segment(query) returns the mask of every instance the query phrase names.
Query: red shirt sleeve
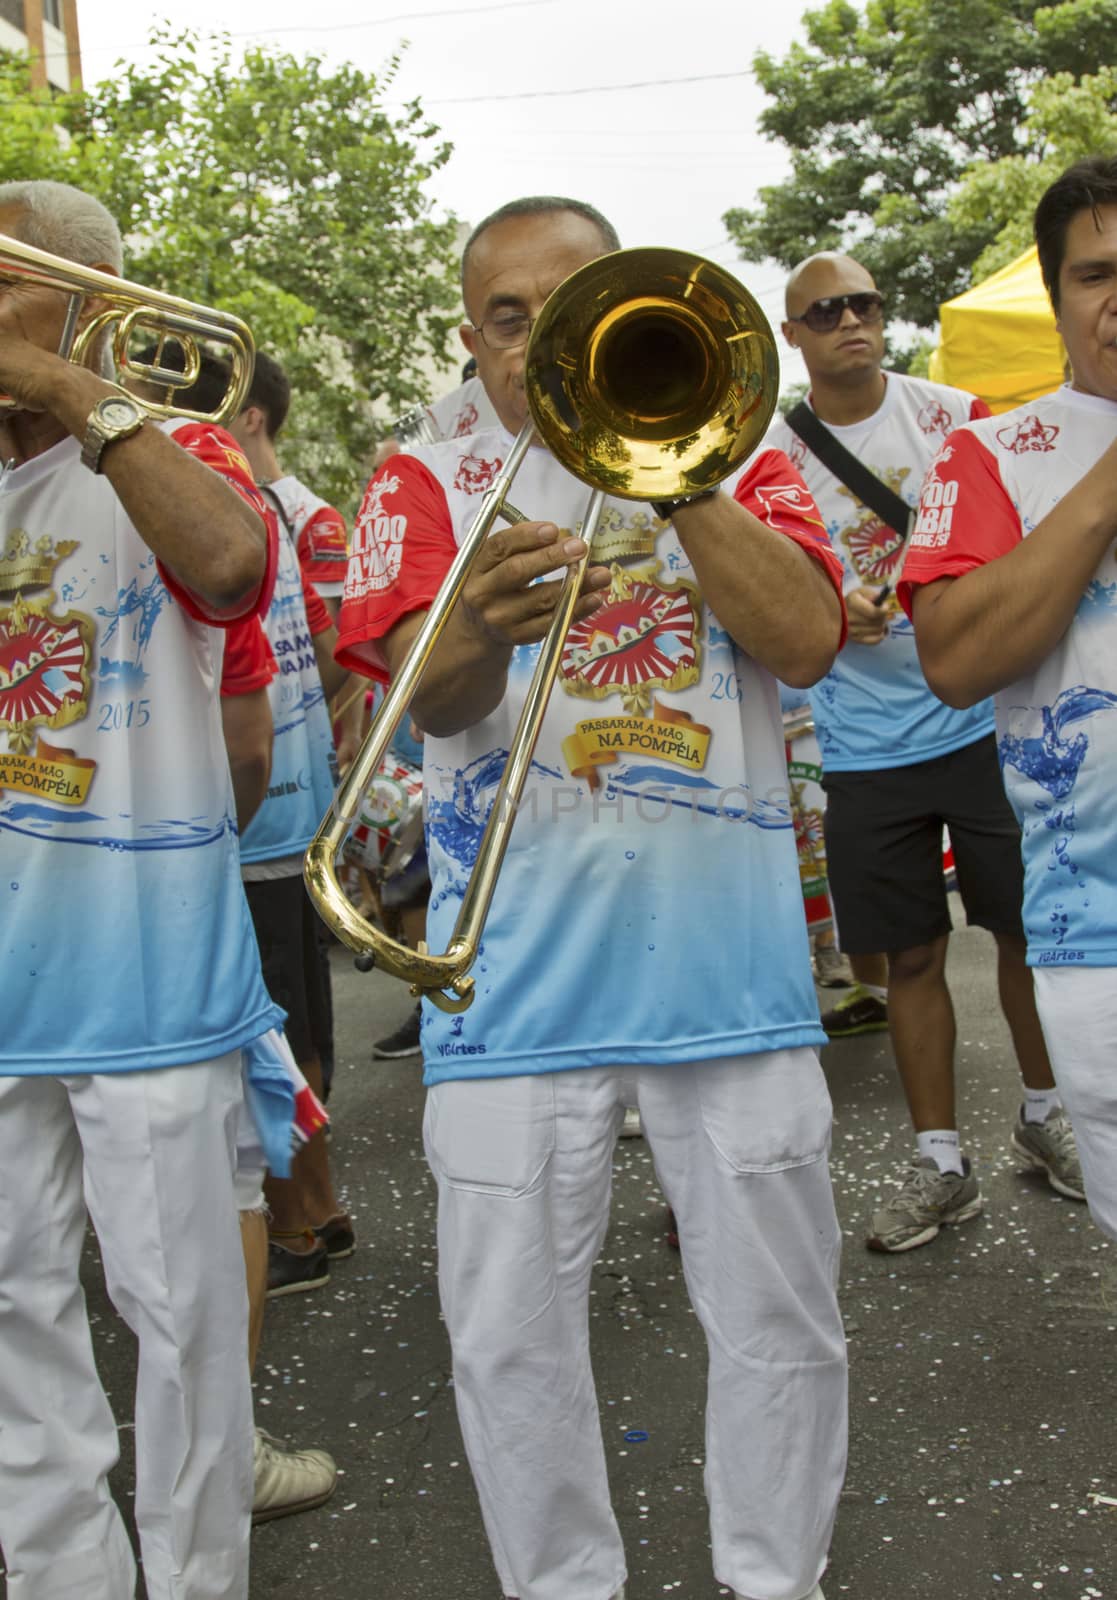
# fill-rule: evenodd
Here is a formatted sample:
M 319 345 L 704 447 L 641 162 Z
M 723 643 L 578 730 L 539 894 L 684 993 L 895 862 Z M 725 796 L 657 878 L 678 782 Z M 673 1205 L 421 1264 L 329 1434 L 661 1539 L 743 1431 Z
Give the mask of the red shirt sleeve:
M 348 550 L 346 525 L 340 513 L 332 506 L 322 505 L 305 523 L 298 536 L 297 555 L 304 573 L 314 584 L 336 586 L 339 593 L 346 576 Z
M 320 634 L 333 626 L 333 620 L 318 591 L 304 568 L 300 568 L 303 594 L 309 628 L 312 636 Z
M 450 511 L 443 489 L 431 472 L 412 456 L 391 457 L 371 479 L 356 520 L 338 623 L 339 636 L 335 656 L 340 665 L 386 683 L 388 672 L 379 643 L 406 614 L 430 607 L 457 553 Z
M 258 617 L 253 615 L 228 624 L 225 631 L 225 643 L 221 687 L 221 696 L 235 696 L 267 687 L 278 673 L 278 668 L 269 642 Z
M 946 577 L 958 577 L 1011 551 L 1022 538 L 1021 522 L 1002 481 L 994 456 L 971 431 L 963 429 L 950 434 L 924 479 L 918 514 L 897 587 L 897 598 L 910 617 L 913 588 Z
M 762 448 L 747 464 L 734 488 L 734 498 L 761 521 L 790 538 L 821 566 L 832 584 L 841 606 L 841 631 L 839 650 L 846 642 L 847 620 L 842 587 L 843 573 L 841 562 L 831 546 L 822 517 L 800 474 L 783 451 Z
M 209 423 L 183 422 L 169 431 L 176 443 L 220 474 L 261 517 L 268 532 L 265 573 L 258 590 L 230 611 L 216 612 L 199 596 L 185 586 L 172 571 L 161 562 L 157 563 L 161 578 L 174 598 L 190 616 L 211 626 L 226 627 L 243 616 L 265 616 L 272 597 L 278 559 L 278 528 L 273 515 L 267 510 L 256 488 L 248 463 L 236 442 L 224 429 Z

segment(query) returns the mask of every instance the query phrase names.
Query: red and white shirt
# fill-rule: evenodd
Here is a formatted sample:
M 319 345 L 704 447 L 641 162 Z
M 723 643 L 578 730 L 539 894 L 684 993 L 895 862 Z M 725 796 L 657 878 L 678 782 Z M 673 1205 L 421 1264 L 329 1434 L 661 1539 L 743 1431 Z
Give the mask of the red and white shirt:
M 287 531 L 294 544 L 301 567 L 320 595 L 332 598 L 340 596 L 345 579 L 347 558 L 347 531 L 344 519 L 334 507 L 317 496 L 294 476 L 289 474 L 265 484 L 265 500 L 274 495 L 281 508 Z
M 1006 789 L 1022 827 L 1025 870 L 1024 920 L 1031 964 L 1117 965 L 1117 816 L 1113 804 L 1114 774 L 1117 770 L 1117 559 L 1111 546 L 1085 590 L 1070 627 L 1054 651 L 1035 670 L 995 695 L 998 745 Z M 1043 521 L 1117 437 L 1117 404 L 1065 387 L 1017 410 L 976 422 L 950 435 L 925 479 L 919 515 L 899 586 L 900 599 L 909 612 L 914 588 L 944 578 L 956 578 L 1009 553 Z
M 475 970 L 477 993 L 470 1011 L 456 1017 L 425 1007 L 426 1081 L 550 1071 L 598 1064 L 675 1062 L 741 1055 L 821 1041 L 807 953 L 776 681 L 733 643 L 707 604 L 677 533 L 644 503 L 609 499 L 594 545 L 595 558 L 612 569 L 613 584 L 600 611 L 570 629 Z M 387 677 L 380 642 L 402 617 L 431 603 L 513 441 L 499 428 L 390 459 L 370 484 L 356 523 L 339 624 L 338 659 L 349 668 Z M 533 644 L 514 650 L 504 699 L 491 715 L 454 737 L 424 740 L 431 892 L 428 927 L 431 948 L 446 947 L 539 651 Z M 818 560 L 838 591 L 841 573 L 809 496 L 785 456 L 766 449 L 753 458 L 732 488 L 739 501 Z M 513 488 L 516 505 L 576 532 L 589 492 L 541 447 L 530 449 Z

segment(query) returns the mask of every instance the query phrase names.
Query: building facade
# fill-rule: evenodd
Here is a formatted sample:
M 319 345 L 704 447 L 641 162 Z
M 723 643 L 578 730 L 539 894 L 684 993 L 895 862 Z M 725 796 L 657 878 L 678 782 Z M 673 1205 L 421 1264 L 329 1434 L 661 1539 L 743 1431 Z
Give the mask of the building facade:
M 79 85 L 81 76 L 77 8 L 77 0 L 0 0 L 0 49 L 30 56 L 33 87 L 67 90 Z

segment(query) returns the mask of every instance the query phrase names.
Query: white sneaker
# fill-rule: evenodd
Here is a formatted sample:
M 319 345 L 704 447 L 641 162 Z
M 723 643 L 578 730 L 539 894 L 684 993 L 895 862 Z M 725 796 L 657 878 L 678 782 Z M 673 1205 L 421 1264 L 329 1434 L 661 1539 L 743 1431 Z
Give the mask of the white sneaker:
M 643 1132 L 640 1114 L 638 1107 L 631 1106 L 626 1108 L 623 1122 L 619 1131 L 618 1137 L 623 1139 L 641 1137 Z M 623 1594 L 618 1594 L 613 1600 L 623 1600 Z
M 254 1524 L 312 1509 L 324 1503 L 333 1494 L 337 1481 L 337 1469 L 332 1457 L 324 1451 L 317 1449 L 296 1450 L 256 1427 L 254 1431 L 254 1492 L 252 1518 Z

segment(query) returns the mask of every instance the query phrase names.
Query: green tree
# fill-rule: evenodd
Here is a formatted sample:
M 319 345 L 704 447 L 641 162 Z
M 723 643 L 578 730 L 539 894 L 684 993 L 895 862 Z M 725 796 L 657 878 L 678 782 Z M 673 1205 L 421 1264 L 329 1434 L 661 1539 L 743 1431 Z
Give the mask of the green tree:
M 1071 72 L 1061 72 L 1036 84 L 1030 97 L 1030 110 L 1025 122 L 1033 154 L 1007 156 L 994 163 L 977 163 L 964 174 L 959 188 L 948 203 L 948 217 L 960 227 L 971 228 L 978 221 L 995 235 L 973 264 L 973 281 L 980 281 L 1018 257 L 1032 242 L 1032 218 L 1036 204 L 1047 186 L 1073 161 L 1094 153 L 1117 154 L 1117 69 L 1106 67 L 1076 82 Z
M 758 80 L 771 100 L 760 118 L 763 131 L 788 147 L 793 171 L 786 181 L 761 189 L 758 207 L 727 212 L 724 224 L 746 260 L 772 258 L 789 267 L 817 249 L 850 249 L 872 272 L 887 295 L 891 314 L 924 328 L 934 324 L 938 303 L 970 285 L 972 267 L 1004 224 L 976 205 L 953 212 L 950 203 L 966 171 L 1011 159 L 1035 163 L 1046 151 L 1045 136 L 1028 118 L 1030 97 L 1050 72 L 1066 73 L 1071 85 L 1110 56 L 1117 31 L 1117 0 L 1067 0 L 1041 7 L 1032 0 L 871 0 L 863 12 L 846 0 L 833 0 L 805 16 L 806 44 L 795 43 L 781 60 L 760 52 L 753 62 Z
M 379 76 L 259 48 L 234 59 L 228 39 L 213 41 L 207 52 L 193 33 L 152 35 L 159 54 L 151 67 L 120 66 L 113 78 L 84 91 L 56 97 L 29 91 L 25 63 L 10 57 L 0 65 L 0 179 L 49 177 L 77 184 L 100 197 L 118 219 L 127 244 L 126 274 L 135 280 L 241 315 L 290 373 L 296 397 L 283 442 L 283 461 L 348 512 L 355 506 L 378 428 L 371 403 L 383 419 L 424 396 L 423 362 L 445 355 L 458 291 L 453 272 L 455 222 L 433 220 L 425 182 L 450 154 L 416 101 L 391 115 L 382 104 L 398 64 L 394 58 Z

